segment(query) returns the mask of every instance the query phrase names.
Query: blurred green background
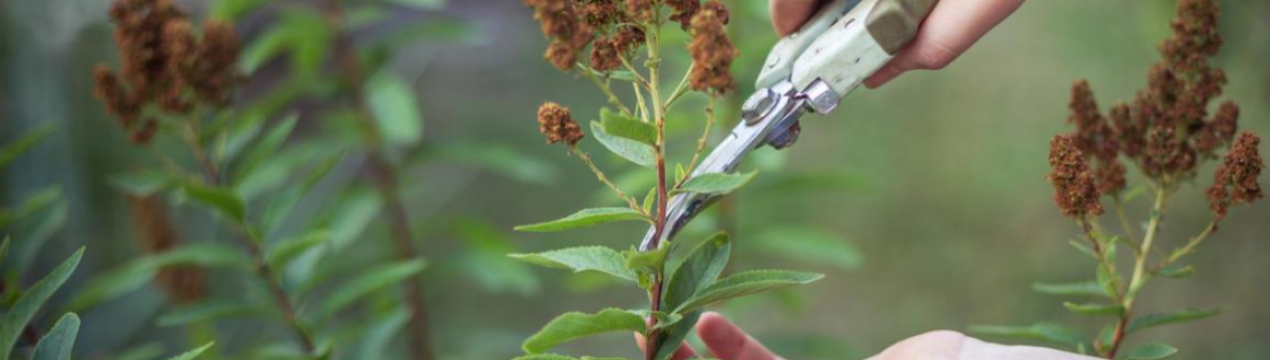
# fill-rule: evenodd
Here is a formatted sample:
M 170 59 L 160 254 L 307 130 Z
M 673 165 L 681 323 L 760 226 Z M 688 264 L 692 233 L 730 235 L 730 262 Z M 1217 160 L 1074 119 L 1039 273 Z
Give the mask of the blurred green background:
M 708 214 L 683 236 L 694 240 L 719 227 L 732 231 L 739 254 L 734 269 L 780 267 L 821 271 L 830 276 L 811 286 L 720 308 L 791 359 L 864 358 L 903 338 L 936 328 L 964 331 L 969 324 L 1028 324 L 1039 320 L 1069 323 L 1093 333 L 1103 324 L 1064 311 L 1062 299 L 1030 292 L 1031 282 L 1079 280 L 1091 276 L 1093 264 L 1067 246 L 1078 230 L 1055 210 L 1045 174 L 1049 138 L 1064 130 L 1069 86 L 1077 78 L 1088 78 L 1104 111 L 1112 101 L 1131 99 L 1158 56 L 1154 46 L 1168 35 L 1174 1 L 1033 0 L 943 71 L 909 73 L 880 89 L 856 91 L 831 116 L 806 118 L 800 143 L 784 151 L 761 150 L 749 165 L 762 170 L 759 182 L 739 192 L 728 214 Z M 513 266 L 488 258 L 491 251 L 533 251 L 594 242 L 623 249 L 641 238 L 645 229 L 634 224 L 549 234 L 515 234 L 510 227 L 565 215 L 576 209 L 610 201 L 588 171 L 558 147 L 544 145 L 533 120 L 539 103 L 554 100 L 572 108 L 579 121 L 594 118 L 605 101 L 587 80 L 560 73 L 540 58 L 546 44 L 527 8 L 513 0 L 453 0 L 414 19 L 427 22 L 438 16 L 466 21 L 462 42 L 422 40 L 408 44 L 388 63 L 416 89 L 425 124 L 424 147 L 459 154 L 406 171 L 402 182 L 416 188 L 408 207 L 422 232 L 421 247 L 434 266 L 427 273 L 436 342 L 448 359 L 499 359 L 518 353 L 518 342 L 560 312 L 593 311 L 612 305 L 635 307 L 646 301 L 637 291 L 616 290 L 591 278 Z M 90 246 L 83 265 L 57 299 L 68 299 L 88 277 L 136 255 L 126 204 L 104 179 L 138 165 L 144 154 L 131 147 L 91 93 L 91 66 L 115 56 L 103 0 L 7 0 L 0 7 L 0 143 L 42 123 L 55 123 L 58 132 L 0 177 L 0 202 L 9 207 L 44 184 L 61 183 L 69 211 L 67 225 L 42 252 L 36 267 L 42 274 L 81 244 Z M 1270 349 L 1270 203 L 1235 209 L 1215 237 L 1193 259 L 1199 273 L 1183 281 L 1156 280 L 1142 294 L 1142 311 L 1227 305 L 1230 310 L 1214 319 L 1141 333 L 1136 340 L 1161 340 L 1177 346 L 1183 359 L 1268 359 Z M 1270 137 L 1270 2 L 1224 0 L 1221 27 L 1227 43 L 1214 61 L 1230 78 L 1223 97 L 1241 105 L 1241 127 Z M 87 358 L 108 358 L 116 349 L 154 338 L 180 343 L 148 325 L 164 300 L 152 290 L 88 311 L 76 352 Z M 745 94 L 774 38 L 763 0 L 729 0 L 735 14 L 730 29 L 742 53 L 732 68 Z M 864 259 L 811 262 L 770 255 L 758 244 L 779 244 L 781 234 L 811 227 L 841 238 Z M 1205 226 L 1209 217 L 1203 194 L 1213 168 L 1209 163 L 1194 184 L 1173 199 L 1160 244 L 1171 249 Z M 695 96 L 670 117 L 685 152 L 699 128 L 702 99 Z M 585 353 L 632 356 L 635 348 L 624 334 L 570 348 Z M 222 235 L 195 220 L 182 232 L 195 241 Z M 483 154 L 485 166 L 462 155 L 473 146 L 494 146 L 508 156 Z M 238 24 L 249 42 L 269 20 L 249 18 Z M 619 179 L 631 168 L 615 158 L 601 157 L 601 165 Z M 1145 219 L 1148 203 L 1130 203 L 1130 216 Z M 739 101 L 722 102 L 721 116 L 734 118 Z M 185 1 L 194 14 L 207 10 L 210 2 Z M 249 334 L 246 324 L 222 325 Z M 301 133 L 321 130 L 301 121 Z

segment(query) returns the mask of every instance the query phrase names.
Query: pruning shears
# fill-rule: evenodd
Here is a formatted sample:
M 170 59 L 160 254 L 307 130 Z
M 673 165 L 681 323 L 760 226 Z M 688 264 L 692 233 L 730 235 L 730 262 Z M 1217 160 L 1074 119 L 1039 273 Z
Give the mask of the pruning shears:
M 732 172 L 749 152 L 766 144 L 781 150 L 797 141 L 801 129 L 799 119 L 808 112 L 824 115 L 834 111 L 841 99 L 860 86 L 865 79 L 884 66 L 898 51 L 915 37 L 922 22 L 939 0 L 834 0 L 823 7 L 796 32 L 779 40 L 771 50 L 756 82 L 756 91 L 743 103 L 741 120 L 730 133 L 701 163 L 689 176 L 693 177 L 705 174 Z M 674 236 L 689 221 L 717 199 L 715 195 L 700 193 L 679 193 L 668 201 L 662 239 L 657 239 L 656 226 L 649 230 L 638 249 L 646 251 Z

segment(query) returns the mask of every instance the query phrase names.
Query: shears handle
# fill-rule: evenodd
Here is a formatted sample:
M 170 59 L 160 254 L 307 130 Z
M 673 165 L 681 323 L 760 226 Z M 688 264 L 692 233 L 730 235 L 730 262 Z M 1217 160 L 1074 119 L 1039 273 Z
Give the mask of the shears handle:
M 817 80 L 822 80 L 840 96 L 844 96 L 887 62 L 916 36 L 921 23 L 939 0 L 836 0 L 826 5 L 797 32 L 782 39 L 774 46 L 758 78 L 756 86 L 762 88 L 788 79 L 801 90 Z

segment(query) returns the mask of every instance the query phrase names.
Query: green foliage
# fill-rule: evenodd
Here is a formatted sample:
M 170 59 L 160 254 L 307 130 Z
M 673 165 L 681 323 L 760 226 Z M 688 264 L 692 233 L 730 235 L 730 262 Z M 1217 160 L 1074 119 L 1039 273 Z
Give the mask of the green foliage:
M 151 196 L 171 189 L 180 184 L 180 179 L 176 178 L 165 172 L 153 171 L 140 171 L 114 175 L 109 178 L 108 182 L 117 189 L 127 194 L 138 196 Z
M 657 128 L 651 124 L 613 112 L 607 108 L 602 108 L 601 113 L 601 123 L 606 134 L 634 141 L 651 146 L 657 145 L 658 133 Z
M 699 193 L 719 195 L 729 193 L 745 185 L 757 175 L 757 171 L 744 174 L 711 173 L 695 176 L 690 178 L 679 187 L 674 190 L 675 193 Z
M 642 220 L 647 221 L 647 218 L 639 212 L 629 208 L 592 208 L 582 210 L 561 219 L 540 223 L 516 226 L 515 230 L 521 231 L 542 232 L 547 232 L 560 231 L 583 227 L 591 226 L 603 223 L 619 221 Z
M 592 121 L 590 124 L 591 132 L 597 140 L 611 152 L 638 165 L 652 168 L 655 164 L 655 156 L 653 147 L 644 143 L 609 134 L 603 125 L 599 122 Z
M 1034 283 L 1031 289 L 1039 293 L 1054 295 L 1073 296 L 1107 296 L 1105 290 L 1098 283 L 1091 281 L 1080 281 L 1082 282 L 1062 283 L 1058 284 L 1048 283 Z
M 588 314 L 577 312 L 572 312 L 561 315 L 551 321 L 538 332 L 526 340 L 522 346 L 527 353 L 534 354 L 543 353 L 558 345 L 582 338 L 615 331 L 644 332 L 646 324 L 643 318 L 626 310 L 610 308 L 601 311 L 595 314 Z
M 56 267 L 46 276 L 24 292 L 15 304 L 10 308 L 6 310 L 0 323 L 0 360 L 8 360 L 20 334 L 37 312 L 67 280 L 78 265 L 84 253 L 84 248 L 81 247 L 66 260 Z
M 54 129 L 51 124 L 45 124 L 22 135 L 15 141 L 0 147 L 0 169 L 7 168 L 10 163 L 20 155 L 26 152 L 41 141 L 51 135 Z
M 192 360 L 197 358 L 203 353 L 210 348 L 216 343 L 210 342 L 197 348 L 193 349 L 174 357 L 167 359 L 170 360 Z
M 37 344 L 32 356 L 32 360 L 69 360 L 80 325 L 80 319 L 75 313 L 67 313 L 60 318 L 49 332 L 42 337 Z
M 1128 360 L 1155 360 L 1167 358 L 1177 353 L 1177 349 L 1171 346 L 1161 343 L 1153 342 L 1137 346 L 1129 351 L 1123 359 Z
M 586 246 L 561 249 L 538 253 L 526 254 L 509 254 L 510 257 L 541 266 L 571 270 L 575 272 L 593 271 L 610 275 L 619 278 L 634 281 L 638 281 L 636 273 L 627 267 L 625 258 L 618 251 L 602 246 Z
M 1210 309 L 1185 309 L 1172 312 L 1150 314 L 1133 319 L 1125 329 L 1126 333 L 1130 333 L 1152 327 L 1171 324 L 1200 320 L 1217 315 L 1225 311 L 1225 308 L 1214 308 Z
M 1074 349 L 1081 347 L 1089 348 L 1089 341 L 1078 332 L 1062 325 L 1054 323 L 1037 323 L 1030 326 L 1017 327 L 1011 326 L 999 326 L 979 325 L 971 326 L 968 331 L 978 336 L 998 337 L 1015 339 L 1043 341 L 1064 346 L 1068 346 Z
M 244 221 L 246 217 L 246 206 L 242 199 L 236 194 L 229 190 L 192 184 L 186 184 L 183 188 L 185 194 L 191 199 L 207 206 L 217 211 L 222 215 L 234 222 L 240 223 Z
M 775 290 L 795 285 L 807 284 L 823 278 L 823 274 L 778 270 L 752 270 L 738 273 L 723 279 L 699 291 L 685 302 L 677 307 L 675 313 L 695 309 L 716 302 L 760 292 Z
M 729 237 L 724 233 L 720 232 L 710 237 L 695 248 L 678 267 L 671 271 L 666 284 L 663 296 L 663 308 L 674 309 L 674 313 L 682 313 L 680 306 L 687 302 L 702 290 L 714 284 L 726 265 L 731 253 L 731 243 Z
M 423 134 L 421 112 L 416 102 L 415 95 L 408 85 L 399 78 L 387 73 L 380 73 L 371 78 L 367 84 L 367 101 L 378 122 L 380 135 L 388 145 L 405 147 L 414 145 L 419 142 Z
M 381 265 L 367 270 L 344 284 L 322 303 L 318 310 L 319 318 L 328 319 L 336 313 L 359 299 L 375 291 L 410 278 L 424 270 L 425 262 L 419 259 Z
M 243 258 L 240 251 L 226 245 L 208 242 L 201 242 L 183 246 L 163 253 L 139 258 L 129 263 L 108 271 L 89 280 L 88 285 L 78 291 L 70 302 L 69 309 L 76 311 L 82 310 L 105 301 L 111 300 L 140 288 L 151 282 L 161 269 L 168 266 L 193 265 L 208 268 L 222 268 L 248 270 L 253 266 L 248 259 Z
M 1109 316 L 1120 317 L 1124 312 L 1124 306 L 1117 304 L 1102 304 L 1094 303 L 1078 304 L 1070 302 L 1064 302 L 1063 306 L 1073 313 L 1085 315 L 1104 316 Z

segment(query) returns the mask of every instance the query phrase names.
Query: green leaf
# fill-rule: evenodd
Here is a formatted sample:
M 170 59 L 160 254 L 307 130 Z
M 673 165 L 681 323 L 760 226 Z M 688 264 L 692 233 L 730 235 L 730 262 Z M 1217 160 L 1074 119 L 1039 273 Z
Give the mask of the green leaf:
M 448 0 L 387 0 L 387 1 L 404 5 L 418 7 L 426 9 L 439 9 L 445 6 Z
M 155 171 L 141 171 L 112 175 L 108 177 L 108 182 L 117 189 L 127 194 L 144 197 L 149 196 L 171 189 L 180 184 L 180 179 L 174 177 L 166 173 Z
M 836 234 L 825 231 L 804 226 L 773 226 L 765 229 L 751 239 L 755 248 L 770 254 L 776 255 L 800 262 L 807 262 L 831 266 L 846 270 L 858 269 L 864 263 L 864 259 L 860 251 L 852 243 Z
M 328 319 L 347 306 L 377 290 L 402 281 L 413 281 L 412 277 L 423 271 L 425 267 L 425 261 L 421 259 L 416 259 L 387 264 L 378 266 L 366 271 L 344 284 L 331 295 L 321 306 L 319 312 L 319 318 Z
M 687 174 L 685 169 L 682 163 L 676 163 L 675 168 L 675 175 L 674 179 L 675 181 L 679 181 L 679 179 L 684 179 Z
M 70 276 L 78 265 L 84 253 L 85 248 L 81 247 L 66 260 L 51 271 L 48 275 L 26 290 L 13 306 L 6 311 L 3 318 L 0 322 L 0 360 L 7 360 L 19 336 L 36 313 L 65 282 Z
M 358 348 L 356 359 L 384 359 L 383 350 L 390 348 L 389 344 L 396 334 L 397 335 L 410 319 L 410 313 L 406 308 L 402 307 L 376 319 L 372 319 L 371 326 L 357 343 Z
M 74 313 L 67 313 L 60 318 L 49 332 L 40 339 L 35 348 L 31 360 L 69 360 L 80 325 L 80 318 Z
M 665 285 L 663 297 L 663 309 L 675 309 L 674 313 L 680 313 L 678 308 L 700 292 L 714 284 L 726 265 L 730 256 L 731 246 L 730 238 L 723 232 L 718 232 L 705 240 L 690 252 L 680 265 L 666 276 L 669 280 Z
M 592 121 L 590 124 L 592 132 L 596 139 L 611 152 L 638 165 L 651 168 L 655 163 L 655 157 L 653 147 L 643 143 L 608 134 L 604 129 L 604 126 L 598 122 Z
M 660 274 L 664 267 L 671 246 L 662 246 L 656 249 L 648 251 L 640 251 L 633 249 L 621 252 L 625 260 L 625 267 L 641 275 L 649 275 Z
M 1167 358 L 1177 353 L 1177 349 L 1171 346 L 1157 342 L 1152 342 L 1146 344 L 1140 345 L 1129 351 L 1123 359 L 1128 360 L 1155 360 Z
M 0 244 L 0 264 L 6 264 L 5 259 L 6 260 L 10 251 L 11 239 L 9 235 L 6 235 L 3 240 Z
M 50 122 L 29 131 L 24 134 L 19 138 L 11 143 L 0 147 L 0 170 L 6 168 L 15 158 L 24 153 L 50 135 L 54 129 Z
M 1032 288 L 1035 292 L 1052 295 L 1073 296 L 1109 296 L 1102 287 L 1093 281 L 1081 281 L 1083 282 L 1063 283 L 1033 283 Z
M 110 270 L 89 280 L 75 295 L 69 305 L 70 310 L 81 310 L 101 302 L 113 299 L 142 287 L 149 283 L 161 268 L 168 266 L 186 265 L 247 270 L 252 268 L 251 262 L 238 250 L 227 245 L 209 242 L 199 242 L 182 246 L 162 253 L 140 258 L 118 268 Z
M 751 172 L 746 174 L 716 173 L 710 173 L 698 175 L 688 179 L 684 184 L 672 191 L 674 193 L 698 193 L 720 195 L 734 191 L 749 182 L 758 172 Z
M 601 108 L 601 120 L 604 130 L 607 134 L 631 140 L 652 146 L 656 145 L 658 138 L 658 133 L 656 128 L 651 124 L 616 113 L 606 108 Z
M 655 204 L 657 199 L 658 192 L 656 187 L 651 187 L 647 193 L 642 203 L 642 208 L 647 212 L 652 213 L 652 208 Z
M 590 226 L 614 221 L 647 220 L 645 216 L 637 211 L 627 208 L 609 207 L 611 208 L 591 208 L 582 210 L 561 219 L 540 223 L 516 226 L 514 229 L 518 231 L 537 232 L 552 232 Z
M 659 347 L 654 358 L 657 360 L 668 360 L 682 344 L 694 327 L 704 311 L 699 309 L 682 314 L 684 318 L 669 328 L 663 330 L 663 337 Z
M 1132 188 L 1126 192 L 1122 196 L 1122 202 L 1127 203 L 1146 193 L 1147 187 L 1146 185 L 1139 185 Z
M 191 324 L 207 323 L 214 320 L 227 318 L 240 317 L 261 313 L 261 309 L 244 302 L 228 300 L 206 300 L 199 303 L 178 308 L 161 316 L 157 321 L 158 326 L 163 327 L 183 326 Z
M 195 349 L 190 350 L 177 356 L 167 359 L 169 360 L 193 360 L 199 356 L 208 349 L 216 343 L 214 342 L 210 342 L 206 344 Z
M 823 274 L 778 270 L 753 270 L 738 273 L 723 279 L 700 291 L 690 299 L 676 308 L 675 313 L 680 313 L 720 301 L 756 293 L 784 288 L 791 286 L 810 283 L 823 278 Z
M 637 281 L 636 273 L 626 267 L 626 261 L 622 255 L 613 249 L 601 246 L 585 246 L 568 248 L 537 253 L 523 254 L 513 254 L 507 255 L 513 258 L 542 266 L 572 270 L 574 272 L 594 271 L 633 281 Z
M 1044 341 L 1065 346 L 1070 346 L 1074 348 L 1080 346 L 1088 346 L 1088 340 L 1078 332 L 1059 324 L 1051 323 L 1038 323 L 1033 325 L 1020 327 L 1007 326 L 974 325 L 969 327 L 969 332 L 978 336 L 985 336 L 1005 338 Z
M 152 342 L 132 347 L 122 350 L 123 351 L 113 358 L 115 360 L 151 360 L 159 358 L 165 351 L 162 344 Z
M 285 268 L 296 257 L 310 249 L 326 243 L 331 240 L 331 232 L 324 230 L 319 230 L 305 235 L 284 240 L 282 242 L 268 250 L 266 257 L 268 263 L 273 267 L 277 269 Z
M 214 3 L 211 12 L 211 17 L 226 20 L 236 20 L 271 1 L 269 0 L 221 0 Z
M 1102 304 L 1094 303 L 1078 304 L 1070 302 L 1064 302 L 1064 307 L 1070 311 L 1077 314 L 1097 316 L 1118 316 L 1122 315 L 1124 311 L 1124 307 L 1118 304 Z
M 192 184 L 186 184 L 183 188 L 186 195 L 191 199 L 215 209 L 220 213 L 235 222 L 241 223 L 245 220 L 246 212 L 246 207 L 242 200 L 238 195 L 227 189 L 208 187 Z
M 1088 245 L 1081 241 L 1074 240 L 1070 240 L 1069 244 L 1078 251 L 1089 256 L 1094 259 L 1098 259 L 1098 256 Z
M 16 209 L 10 210 L 0 209 L 0 229 L 3 229 L 14 221 L 24 218 L 42 210 L 56 203 L 61 197 L 61 190 L 59 186 L 53 185 L 41 189 L 23 201 Z
M 594 314 L 588 314 L 577 312 L 572 312 L 561 315 L 552 320 L 538 332 L 526 340 L 522 346 L 525 352 L 533 354 L 543 353 L 558 345 L 582 338 L 609 332 L 624 331 L 643 332 L 645 328 L 645 320 L 637 315 L 622 309 L 609 308 Z
M 1222 308 L 1198 309 L 1185 309 L 1167 313 L 1156 313 L 1142 316 L 1132 320 L 1126 328 L 1126 333 L 1130 333 L 1152 327 L 1170 324 L 1186 322 L 1199 320 L 1214 316 L 1224 312 L 1227 308 L 1221 307 Z
M 1195 273 L 1195 268 L 1190 265 L 1182 266 L 1174 265 L 1163 268 L 1156 272 L 1156 275 L 1174 279 L 1180 279 L 1188 277 Z
M 391 73 L 391 71 L 385 70 L 371 79 L 367 85 L 367 101 L 378 125 L 381 137 L 388 145 L 406 147 L 411 146 L 419 142 L 423 135 L 422 116 L 417 102 L 416 95 L 409 85 Z

